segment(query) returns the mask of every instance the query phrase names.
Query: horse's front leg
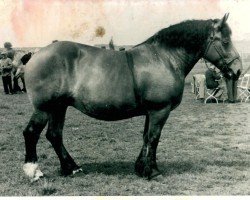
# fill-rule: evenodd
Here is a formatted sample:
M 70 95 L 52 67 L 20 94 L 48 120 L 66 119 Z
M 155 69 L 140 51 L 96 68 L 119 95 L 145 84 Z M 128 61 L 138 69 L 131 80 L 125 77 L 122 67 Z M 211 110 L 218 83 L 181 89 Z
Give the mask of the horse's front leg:
M 79 171 L 81 171 L 81 168 L 75 163 L 73 159 L 69 154 L 63 144 L 63 139 L 62 134 L 65 118 L 66 111 L 66 107 L 62 108 L 59 108 L 52 111 L 49 115 L 48 129 L 46 134 L 46 138 L 50 141 L 60 161 L 61 167 L 61 171 L 62 175 L 68 175 L 73 174 Z
M 146 177 L 149 179 L 155 176 L 160 174 L 160 173 L 157 166 L 156 159 L 156 152 L 160 137 L 162 129 L 169 115 L 170 111 L 170 106 L 158 111 L 150 111 L 146 117 L 146 119 L 143 137 L 144 141 L 142 149 L 140 154 L 137 160 L 135 165 L 135 169 L 136 173 L 140 176 Z

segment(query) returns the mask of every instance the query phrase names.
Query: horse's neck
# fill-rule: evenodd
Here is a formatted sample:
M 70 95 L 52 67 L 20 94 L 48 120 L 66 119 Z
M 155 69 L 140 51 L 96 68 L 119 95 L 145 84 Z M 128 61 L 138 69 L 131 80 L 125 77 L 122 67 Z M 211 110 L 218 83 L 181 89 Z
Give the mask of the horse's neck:
M 191 70 L 198 61 L 201 58 L 200 53 L 192 53 L 194 54 L 189 53 L 185 50 L 176 48 L 177 49 L 171 49 L 159 48 L 157 49 L 161 52 L 162 56 L 161 58 L 164 60 L 166 64 L 170 62 L 173 66 L 174 68 L 178 68 L 179 71 L 181 71 L 185 78 Z

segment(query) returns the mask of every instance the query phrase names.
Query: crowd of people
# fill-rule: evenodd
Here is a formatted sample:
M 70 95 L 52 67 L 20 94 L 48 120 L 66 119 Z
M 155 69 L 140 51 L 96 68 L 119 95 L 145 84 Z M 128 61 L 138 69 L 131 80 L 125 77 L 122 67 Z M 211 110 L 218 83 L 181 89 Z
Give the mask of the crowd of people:
M 15 53 L 14 49 L 12 48 L 12 44 L 9 42 L 5 42 L 4 44 L 4 48 L 0 55 L 1 55 L 0 60 L 0 73 L 2 77 L 2 79 L 4 91 L 5 94 L 9 94 L 11 95 L 13 94 L 26 92 L 26 90 L 24 78 L 22 78 L 23 87 L 21 88 L 18 83 L 18 81 L 19 77 L 17 76 L 18 66 L 16 66 L 13 64 Z M 30 51 L 29 53 L 25 54 L 21 59 L 22 64 L 25 65 L 28 61 L 31 58 L 32 54 Z

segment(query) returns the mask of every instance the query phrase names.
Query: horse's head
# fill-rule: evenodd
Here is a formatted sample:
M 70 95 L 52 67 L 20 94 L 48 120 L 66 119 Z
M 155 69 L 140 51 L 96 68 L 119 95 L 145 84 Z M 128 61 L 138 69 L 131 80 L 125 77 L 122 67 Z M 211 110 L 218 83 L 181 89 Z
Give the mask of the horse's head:
M 239 54 L 236 49 L 235 49 L 231 40 L 231 31 L 229 27 L 226 22 L 227 19 L 229 14 L 225 14 L 225 16 L 220 20 L 214 20 L 213 27 L 206 44 L 204 53 L 203 57 L 207 60 L 212 63 L 219 69 L 220 69 L 226 78 L 231 79 L 237 80 L 239 77 L 241 73 L 242 69 L 242 63 Z

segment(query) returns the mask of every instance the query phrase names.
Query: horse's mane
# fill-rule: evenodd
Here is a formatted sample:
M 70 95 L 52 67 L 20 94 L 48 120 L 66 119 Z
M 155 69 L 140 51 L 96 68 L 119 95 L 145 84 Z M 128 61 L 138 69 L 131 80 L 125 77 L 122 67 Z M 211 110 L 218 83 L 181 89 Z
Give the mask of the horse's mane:
M 184 21 L 178 24 L 172 25 L 167 28 L 165 28 L 161 30 L 152 36 L 142 43 L 135 46 L 138 46 L 142 44 L 147 44 L 158 43 L 167 47 L 174 48 L 183 48 L 190 52 L 196 52 L 200 50 L 202 48 L 213 28 L 212 24 L 219 21 L 219 19 L 211 20 L 212 19 L 208 20 L 190 20 Z M 221 29 L 222 35 L 225 36 L 230 37 L 231 33 L 231 31 L 228 25 L 224 23 L 224 25 Z

